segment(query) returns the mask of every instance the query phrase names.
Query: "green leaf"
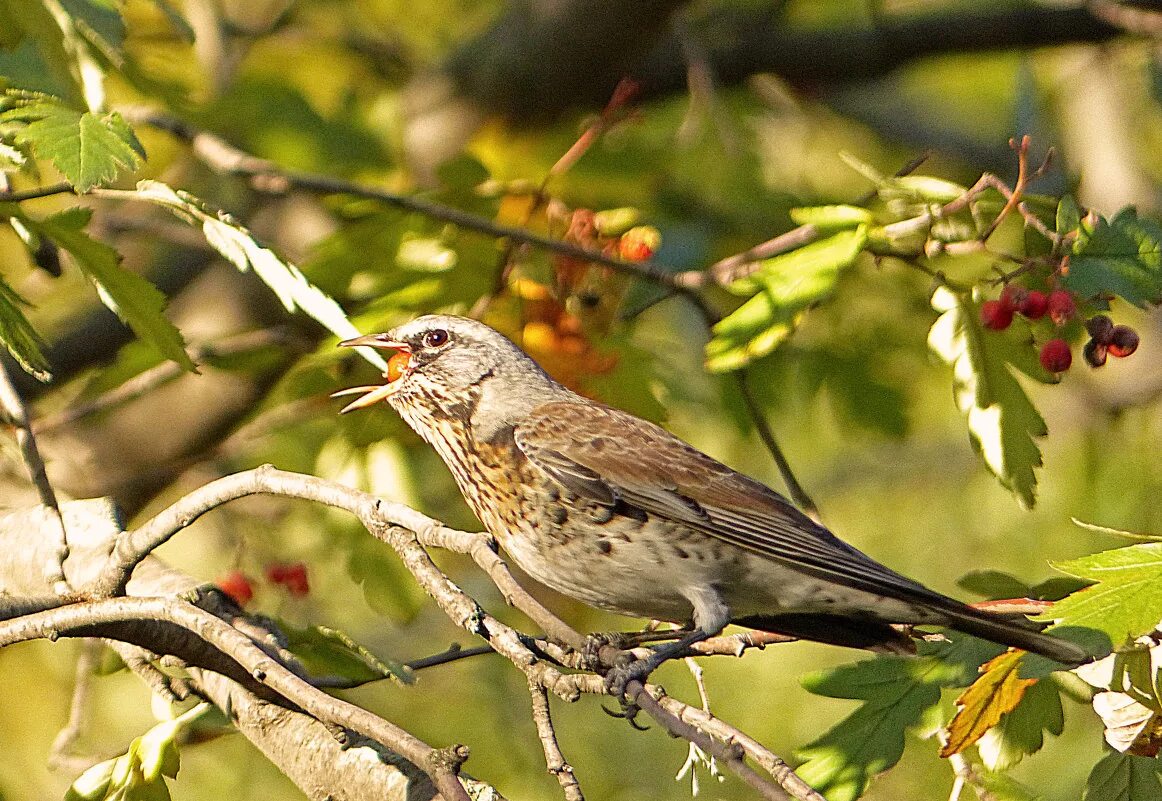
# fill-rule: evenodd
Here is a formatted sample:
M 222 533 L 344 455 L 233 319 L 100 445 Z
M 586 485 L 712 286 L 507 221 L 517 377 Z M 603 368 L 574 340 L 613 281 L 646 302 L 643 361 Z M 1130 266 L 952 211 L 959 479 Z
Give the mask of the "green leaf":
M 1104 633 L 1112 646 L 1117 647 L 1151 630 L 1158 624 L 1162 607 L 1162 543 L 1151 542 L 1105 551 L 1070 561 L 1054 563 L 1054 567 L 1072 576 L 1094 582 L 1094 586 L 1082 589 L 1055 603 L 1049 611 L 1036 620 L 1058 620 L 1054 629 L 1069 626 L 1090 629 Z
M 251 270 L 274 292 L 287 311 L 302 310 L 341 339 L 353 338 L 361 334 L 337 302 L 308 281 L 296 266 L 280 259 L 273 251 L 260 245 L 246 229 L 227 215 L 209 213 L 197 199 L 187 193 L 179 192 L 159 181 L 142 181 L 135 192 L 126 192 L 126 196 L 155 203 L 168 209 L 182 219 L 199 225 L 208 244 L 243 272 Z M 359 348 L 361 355 L 381 370 L 386 370 L 386 363 L 378 353 L 368 348 Z
M 794 208 L 790 210 L 790 217 L 797 225 L 812 225 L 821 230 L 826 231 L 840 229 L 855 228 L 862 224 L 874 224 L 874 215 L 869 211 L 861 207 L 848 205 L 831 205 L 827 206 Z
M 1008 573 L 995 570 L 977 570 L 966 574 L 957 580 L 957 584 L 964 589 L 975 594 L 991 600 L 1028 597 L 1031 589 L 1029 585 Z
M 385 678 L 393 678 L 407 684 L 415 680 L 411 672 L 403 663 L 383 661 L 341 631 L 321 626 L 296 627 L 284 621 L 279 621 L 279 627 L 287 636 L 289 650 L 297 656 L 313 676 L 337 676 L 357 682 L 367 682 Z
M 1052 677 L 1046 677 L 1028 687 L 1017 706 L 1002 717 L 999 723 L 984 734 L 977 744 L 983 762 L 990 770 L 999 771 L 1007 770 L 1022 760 L 1024 756 L 1035 753 L 1044 746 L 1044 733 L 1048 732 L 1056 736 L 1063 732 L 1064 716 L 1059 686 Z
M 439 273 L 448 271 L 455 267 L 458 258 L 456 251 L 448 247 L 440 237 L 414 237 L 404 239 L 400 244 L 396 257 L 396 263 L 400 268 L 417 272 Z
M 1083 796 L 1083 801 L 1143 801 L 1162 797 L 1162 761 L 1152 758 L 1109 752 L 1095 765 L 1088 778 Z
M 1068 272 L 1063 273 L 1061 280 L 1063 285 L 1086 298 L 1112 293 L 1139 307 L 1162 302 L 1162 226 L 1151 220 L 1139 218 L 1132 206 L 1121 210 L 1108 222 L 1099 215 L 1094 222 L 1081 221 L 1071 255 Z
M 1030 508 L 1035 502 L 1036 470 L 1042 462 L 1040 449 L 1034 439 L 1048 433 L 1045 422 L 1013 374 L 1014 368 L 1037 380 L 1048 383 L 1057 380 L 1039 365 L 1027 325 L 1016 324 L 1003 331 L 985 331 L 979 322 L 979 305 L 965 294 L 956 294 L 941 286 L 933 295 L 932 306 L 942 313 L 930 330 L 928 341 L 931 349 L 953 367 L 954 394 L 958 407 L 967 417 L 971 441 L 989 469 L 1004 485 L 1014 492 L 1022 506 Z
M 51 161 L 78 192 L 86 192 L 95 187 L 108 184 L 122 172 L 136 169 L 145 157 L 145 151 L 130 127 L 116 111 L 103 114 L 77 111 L 50 97 L 36 97 L 0 114 L 0 122 L 19 122 L 25 124 L 16 131 L 17 140 L 29 145 L 38 157 Z
M 764 261 L 757 272 L 731 285 L 731 291 L 756 294 L 713 327 L 713 336 L 706 348 L 706 367 L 713 371 L 734 370 L 772 351 L 788 337 L 804 313 L 812 306 L 826 299 L 834 289 L 841 271 L 852 264 L 867 242 L 867 227 L 861 226 L 854 230 L 839 232 L 827 238 Z
M 46 382 L 51 379 L 50 367 L 43 353 L 43 341 L 22 312 L 20 306 L 26 302 L 0 277 L 0 341 L 21 367 L 39 380 Z
M 1000 648 L 971 638 L 952 634 L 950 643 L 920 644 L 920 657 L 879 657 L 808 675 L 800 681 L 809 692 L 830 697 L 856 699 L 864 702 L 857 710 L 818 739 L 796 752 L 804 762 L 795 771 L 831 801 L 853 801 L 861 795 L 875 775 L 893 766 L 902 755 L 906 730 L 928 723 L 931 712 L 939 704 L 942 687 L 967 686 L 976 676 L 977 668 L 983 661 L 999 652 Z
M 71 255 L 79 268 L 93 281 L 103 302 L 111 309 L 143 340 L 151 344 L 164 356 L 190 371 L 195 371 L 196 367 L 188 355 L 180 331 L 162 314 L 167 300 L 149 281 L 120 267 L 120 255 L 110 247 L 89 237 L 83 229 L 91 217 L 91 209 L 75 207 L 39 221 L 23 216 L 21 221 L 33 231 L 51 240 Z
M 1075 199 L 1070 195 L 1064 195 L 1059 202 L 1056 213 L 1056 234 L 1064 235 L 1077 230 L 1080 224 L 1080 211 Z
M 152 0 L 153 4 L 165 15 L 171 26 L 181 39 L 188 44 L 194 43 L 196 39 L 195 32 L 190 24 L 177 8 L 168 0 Z

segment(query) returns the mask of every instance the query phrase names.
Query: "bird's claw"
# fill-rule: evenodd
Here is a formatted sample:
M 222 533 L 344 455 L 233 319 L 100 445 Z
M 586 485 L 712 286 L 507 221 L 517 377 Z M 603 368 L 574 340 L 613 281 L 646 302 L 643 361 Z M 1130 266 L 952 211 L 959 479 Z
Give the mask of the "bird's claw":
M 652 671 L 654 666 L 650 660 L 633 660 L 629 654 L 623 654 L 618 660 L 618 664 L 610 668 L 605 675 L 605 686 L 608 693 L 613 696 L 620 699 L 624 698 L 627 687 L 631 681 L 637 680 L 643 682 Z
M 588 670 L 598 671 L 606 662 L 602 655 L 603 648 L 609 647 L 619 650 L 623 648 L 625 641 L 624 635 L 618 632 L 611 632 L 607 633 L 594 633 L 587 636 L 581 652 L 582 663 Z
M 605 713 L 612 717 L 626 720 L 633 728 L 639 731 L 646 731 L 650 727 L 637 723 L 636 716 L 642 709 L 634 703 L 627 701 L 623 696 L 618 700 L 621 705 L 621 711 L 615 711 L 610 709 L 604 705 L 600 707 Z

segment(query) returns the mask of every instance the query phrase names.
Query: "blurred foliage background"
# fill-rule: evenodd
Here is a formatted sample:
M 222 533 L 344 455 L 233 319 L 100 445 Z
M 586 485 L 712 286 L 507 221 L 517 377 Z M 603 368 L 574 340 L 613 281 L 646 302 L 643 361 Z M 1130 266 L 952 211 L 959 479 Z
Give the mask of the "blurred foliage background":
M 461 0 L 189 0 L 174 3 L 196 34 L 192 42 L 155 2 L 125 0 L 123 59 L 104 84 L 112 107 L 159 106 L 276 165 L 424 195 L 514 225 L 527 210 L 510 195 L 472 191 L 483 180 L 540 184 L 601 108 L 620 74 L 635 64 L 650 77 L 639 100 L 578 162 L 546 183 L 551 196 L 571 208 L 633 208 L 662 234 L 658 262 L 698 270 L 790 228 L 789 208 L 858 198 L 870 185 L 838 157 L 848 151 L 888 174 L 927 150 L 926 172 L 969 184 L 985 169 L 1014 179 L 1009 137 L 1027 132 L 1060 155 L 1038 192 L 1074 191 L 1082 204 L 1110 213 L 1127 204 L 1157 214 L 1162 167 L 1159 45 L 1121 6 L 927 0 L 779 2 L 465 2 Z M 1143 337 L 1139 355 L 1092 372 L 1080 364 L 1057 386 L 1029 386 L 1049 425 L 1037 505 L 1026 511 L 980 464 L 952 399 L 950 369 L 928 353 L 930 278 L 894 263 L 865 260 L 843 276 L 834 298 L 808 315 L 789 342 L 754 367 L 750 382 L 798 477 L 833 530 L 886 564 L 939 590 L 967 598 L 955 581 L 971 569 L 998 568 L 1034 583 L 1053 574 L 1048 564 L 1118 544 L 1070 521 L 1162 534 L 1161 318 L 1118 308 Z M 266 462 L 363 486 L 463 528 L 477 527 L 440 462 L 385 407 L 339 419 L 329 391 L 376 380 L 372 368 L 353 362 L 312 320 L 286 314 L 253 275 L 237 273 L 164 211 L 98 199 L 92 230 L 170 296 L 169 315 L 201 356 L 199 373 L 180 375 L 112 408 L 71 421 L 58 416 L 162 362 L 114 320 L 76 269 L 50 276 L 10 231 L 0 234 L 5 279 L 33 304 L 28 316 L 47 337 L 55 382 L 20 386 L 34 404 L 51 479 L 68 497 L 112 496 L 137 520 L 215 476 Z M 131 179 L 160 178 L 227 210 L 343 304 L 361 330 L 376 332 L 425 310 L 469 311 L 495 285 L 502 247 L 493 239 L 365 200 L 254 192 L 245 179 L 214 172 L 167 132 L 137 127 L 149 159 Z M 237 569 L 257 578 L 255 609 L 342 628 L 375 652 L 399 660 L 426 655 L 467 639 L 422 596 L 386 549 L 344 516 L 293 503 L 252 500 L 217 511 L 165 547 L 161 555 L 207 581 Z M 584 359 L 535 326 L 535 298 L 499 298 L 487 316 L 588 393 L 656 420 L 718 458 L 781 489 L 779 473 L 749 423 L 733 382 L 702 369 L 706 330 L 695 310 L 645 284 L 597 279 L 598 309 L 583 314 Z M 471 769 L 513 798 L 555 797 L 528 714 L 524 677 L 499 658 L 481 657 L 423 671 L 414 687 L 377 683 L 348 695 L 432 743 L 467 742 Z M 860 656 L 837 648 L 797 643 L 703 662 L 713 710 L 788 759 L 853 708 L 850 702 L 809 695 L 797 682 L 803 673 Z M 45 766 L 50 742 L 67 715 L 76 642 L 32 644 L 0 650 L 0 798 L 12 801 L 59 796 L 74 776 Z M 658 731 L 637 732 L 584 701 L 554 708 L 563 747 L 590 799 L 686 798 L 690 789 L 673 783 L 687 749 Z M 184 749 L 177 799 L 294 798 L 298 792 L 239 737 L 225 737 Z M 1048 801 L 1077 798 L 1102 747 L 1100 726 L 1086 706 L 1067 701 L 1065 735 L 1012 772 Z M 100 677 L 83 745 L 99 756 L 118 753 L 152 721 L 146 691 L 132 677 Z M 947 798 L 954 776 L 931 739 L 912 738 L 902 763 L 871 785 L 867 798 Z M 0 72 L 12 85 L 66 95 L 70 87 L 36 67 L 35 44 L 6 38 L 0 25 Z M 464 559 L 435 555 L 452 576 L 502 618 L 519 623 L 496 591 Z M 13 444 L 1 440 L 4 506 L 34 503 Z M 302 562 L 309 569 L 310 595 L 295 598 L 261 578 L 270 563 Z M 628 623 L 543 593 L 580 630 L 612 630 Z M 697 698 L 686 667 L 671 663 L 657 677 L 671 692 Z M 702 798 L 748 798 L 740 783 L 702 778 Z M 528 277 L 547 276 L 550 258 L 533 250 L 517 258 Z M 42 215 L 76 202 L 49 197 L 24 205 Z M 1065 22 L 1022 33 L 1026 13 Z M 20 0 L 8 0 L 0 14 L 18 15 Z

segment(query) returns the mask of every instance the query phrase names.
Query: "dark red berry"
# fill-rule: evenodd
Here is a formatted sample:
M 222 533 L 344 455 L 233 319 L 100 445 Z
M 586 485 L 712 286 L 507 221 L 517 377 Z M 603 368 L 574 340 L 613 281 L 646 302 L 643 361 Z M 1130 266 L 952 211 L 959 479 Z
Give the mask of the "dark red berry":
M 1111 335 L 1114 329 L 1114 325 L 1109 317 L 1105 315 L 1097 315 L 1086 322 L 1086 328 L 1091 337 L 1097 342 L 1104 345 L 1109 345 Z
M 1076 313 L 1076 307 L 1073 296 L 1070 292 L 1061 289 L 1050 292 L 1047 301 L 1047 307 L 1050 318 L 1056 325 L 1061 326 L 1067 323 Z
M 1004 288 L 1000 297 L 1001 302 L 1015 310 L 1020 310 L 1029 292 L 1025 288 L 1015 284 L 1008 284 Z
M 1103 366 L 1106 362 L 1107 358 L 1107 345 L 1095 339 L 1090 339 L 1084 347 L 1083 353 L 1086 361 L 1091 367 L 1095 368 Z
M 266 576 L 270 582 L 283 585 L 292 596 L 304 596 L 309 594 L 309 584 L 305 565 L 301 562 L 286 564 L 271 564 L 266 569 Z
M 983 325 L 990 330 L 1004 330 L 1011 324 L 1013 317 L 1013 308 L 1002 300 L 987 300 L 980 307 L 980 318 Z
M 1131 355 L 1137 349 L 1139 342 L 1139 336 L 1131 327 L 1119 325 L 1113 328 L 1108 346 L 1108 350 L 1111 355 L 1121 358 Z
M 238 570 L 234 570 L 219 579 L 216 583 L 219 589 L 234 600 L 240 606 L 245 606 L 253 597 L 254 593 L 252 581 L 245 574 Z
M 1045 293 L 1038 290 L 1031 290 L 1024 297 L 1022 304 L 1018 307 L 1018 311 L 1027 318 L 1033 320 L 1039 319 L 1045 315 L 1049 304 L 1048 297 Z
M 1064 339 L 1054 338 L 1045 343 L 1040 352 L 1039 360 L 1042 366 L 1050 372 L 1059 373 L 1069 369 L 1072 362 L 1072 354 L 1068 343 Z

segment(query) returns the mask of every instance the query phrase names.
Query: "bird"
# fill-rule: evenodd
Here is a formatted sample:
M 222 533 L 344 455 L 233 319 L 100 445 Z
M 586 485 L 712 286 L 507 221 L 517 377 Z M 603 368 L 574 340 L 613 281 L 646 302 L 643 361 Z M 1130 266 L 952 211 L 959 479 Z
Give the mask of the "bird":
M 837 537 L 774 490 L 716 460 L 657 425 L 578 394 L 554 380 L 510 339 L 481 321 L 450 315 L 424 315 L 387 332 L 347 339 L 339 345 L 393 350 L 382 384 L 340 390 L 335 396 L 359 395 L 341 411 L 348 412 L 384 401 L 444 460 L 466 502 L 509 558 L 537 582 L 585 604 L 624 615 L 690 625 L 682 639 L 661 646 L 608 680 L 619 688 L 733 623 L 825 643 L 898 653 L 915 650 L 898 624 L 942 626 L 1009 647 L 1024 649 L 1072 668 L 1092 658 L 1082 647 L 1031 628 L 1029 622 L 978 609 L 932 590 L 888 568 Z

